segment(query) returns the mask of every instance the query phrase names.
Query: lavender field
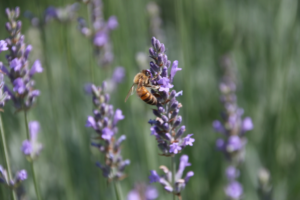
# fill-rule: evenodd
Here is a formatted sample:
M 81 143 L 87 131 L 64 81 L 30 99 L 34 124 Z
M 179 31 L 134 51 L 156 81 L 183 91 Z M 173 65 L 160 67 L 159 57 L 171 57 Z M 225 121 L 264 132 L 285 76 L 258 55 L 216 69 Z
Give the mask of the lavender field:
M 1 0 L 0 6 L 0 89 L 0 200 L 101 200 L 105 199 L 120 200 L 289 200 L 300 199 L 299 157 L 300 143 L 300 2 L 295 0 L 245 0 L 174 0 L 155 1 L 145 0 L 83 0 L 79 1 L 63 0 L 55 1 Z

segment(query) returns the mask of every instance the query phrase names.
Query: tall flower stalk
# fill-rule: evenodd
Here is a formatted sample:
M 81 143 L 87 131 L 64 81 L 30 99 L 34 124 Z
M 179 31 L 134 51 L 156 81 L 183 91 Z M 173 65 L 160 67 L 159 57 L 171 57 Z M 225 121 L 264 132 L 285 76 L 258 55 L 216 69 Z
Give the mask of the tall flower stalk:
M 183 124 L 181 126 L 182 118 L 179 114 L 179 111 L 182 105 L 176 98 L 182 95 L 182 91 L 178 92 L 170 89 L 174 87 L 172 84 L 176 72 L 182 70 L 178 66 L 178 61 L 174 61 L 172 65 L 165 53 L 165 45 L 154 37 L 152 39 L 152 47 L 149 49 L 150 57 L 154 60 L 150 62 L 149 77 L 152 87 L 151 93 L 156 97 L 157 101 L 156 109 L 153 109 L 153 113 L 157 118 L 149 120 L 151 135 L 155 136 L 158 143 L 158 146 L 161 151 L 161 156 L 171 157 L 171 171 L 165 166 L 160 167 L 165 174 L 160 177 L 155 170 L 151 171 L 150 182 L 158 182 L 169 192 L 173 193 L 173 200 L 176 194 L 181 199 L 181 190 L 184 188 L 190 177 L 194 175 L 193 171 L 188 172 L 185 178 L 182 178 L 183 172 L 186 166 L 191 166 L 188 162 L 188 156 L 186 155 L 181 156 L 178 170 L 176 173 L 176 168 L 175 155 L 180 153 L 186 146 L 192 146 L 195 139 L 191 137 L 193 134 L 184 135 L 186 128 Z
M 117 123 L 125 118 L 123 115 L 121 110 L 119 109 L 114 110 L 113 105 L 109 104 L 110 96 L 109 94 L 105 92 L 106 86 L 106 82 L 103 82 L 102 87 L 96 87 L 95 85 L 91 85 L 91 89 L 93 102 L 95 108 L 93 112 L 93 116 L 88 116 L 86 126 L 94 129 L 95 133 L 91 145 L 97 148 L 100 152 L 104 154 L 104 161 L 98 162 L 96 164 L 102 171 L 103 176 L 106 178 L 108 183 L 113 182 L 115 189 L 116 195 L 118 200 L 123 198 L 119 184 L 119 181 L 125 178 L 126 176 L 124 173 L 126 166 L 130 164 L 130 160 L 123 160 L 121 153 L 121 144 L 126 138 L 125 134 L 117 137 L 118 130 Z
M 218 150 L 222 151 L 225 157 L 228 162 L 228 166 L 226 170 L 226 175 L 228 182 L 225 188 L 225 193 L 227 197 L 231 200 L 240 200 L 243 196 L 243 188 L 241 184 L 237 180 L 240 174 L 239 168 L 244 161 L 245 153 L 245 147 L 247 140 L 245 137 L 245 133 L 250 130 L 252 130 L 253 126 L 251 118 L 249 117 L 242 118 L 243 113 L 244 113 L 243 109 L 238 107 L 237 102 L 237 98 L 235 92 L 236 91 L 235 74 L 233 70 L 231 61 L 228 57 L 224 57 L 222 65 L 223 66 L 224 74 L 220 83 L 219 87 L 221 94 L 221 101 L 224 109 L 221 115 L 222 117 L 222 121 L 217 120 L 213 122 L 213 127 L 215 131 L 221 133 L 223 137 L 218 139 L 216 143 Z
M 14 103 L 14 105 L 17 111 L 23 111 L 26 130 L 26 136 L 29 141 L 30 137 L 28 127 L 27 112 L 35 103 L 36 99 L 40 94 L 39 90 L 34 89 L 34 83 L 33 76 L 37 73 L 41 73 L 43 69 L 39 60 L 35 61 L 30 69 L 28 60 L 29 55 L 32 49 L 32 45 L 26 45 L 24 41 L 25 39 L 24 35 L 21 34 L 22 22 L 16 19 L 20 16 L 20 9 L 17 7 L 15 10 L 6 9 L 6 14 L 8 18 L 8 22 L 6 24 L 6 28 L 10 36 L 10 37 L 6 39 L 7 46 L 10 53 L 6 57 L 8 62 L 9 70 L 3 64 L 2 70 L 9 78 L 13 86 L 13 90 L 10 90 L 8 86 L 5 87 L 5 91 L 9 94 Z M 31 161 L 30 164 L 33 176 L 36 195 L 39 200 L 41 199 L 36 178 L 35 173 L 34 167 Z

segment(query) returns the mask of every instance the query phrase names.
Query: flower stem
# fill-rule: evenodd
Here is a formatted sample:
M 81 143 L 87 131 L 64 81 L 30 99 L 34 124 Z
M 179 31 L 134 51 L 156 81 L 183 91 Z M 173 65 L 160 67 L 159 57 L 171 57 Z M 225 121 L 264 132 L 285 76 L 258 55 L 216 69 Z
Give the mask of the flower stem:
M 91 48 L 93 48 L 92 44 L 91 47 L 89 48 L 89 52 L 88 51 L 89 56 L 89 60 L 90 70 L 91 80 L 94 85 L 95 83 L 95 76 L 93 64 L 93 50 L 90 49 Z M 88 26 L 92 31 L 91 16 L 91 10 L 92 8 L 90 3 L 88 3 L 87 6 L 87 16 L 88 22 Z
M 123 200 L 121 188 L 119 184 L 119 182 L 115 181 L 113 182 L 116 195 L 117 199 L 118 200 Z
M 175 185 L 175 178 L 176 168 L 175 155 L 171 157 L 171 161 L 172 173 L 172 180 L 173 194 L 173 200 L 175 200 L 175 191 L 174 193 Z
M 5 134 L 3 126 L 1 114 L 0 115 L 0 125 L 1 135 L 3 150 L 4 154 L 4 158 L 6 166 L 6 167 L 8 174 L 8 179 L 11 180 L 12 180 L 12 176 L 11 174 L 9 158 L 8 154 L 8 150 L 7 150 Z M 12 195 L 13 200 L 17 200 L 16 195 L 13 189 L 12 191 L 11 189 Z
M 41 198 L 37 183 L 35 172 L 34 168 L 33 161 L 30 161 L 30 165 L 32 173 L 34 184 L 35 192 L 38 200 L 42 200 L 42 198 Z M 26 130 L 26 135 L 28 140 L 30 140 L 30 138 L 28 126 L 27 113 L 25 109 L 24 111 L 25 124 Z

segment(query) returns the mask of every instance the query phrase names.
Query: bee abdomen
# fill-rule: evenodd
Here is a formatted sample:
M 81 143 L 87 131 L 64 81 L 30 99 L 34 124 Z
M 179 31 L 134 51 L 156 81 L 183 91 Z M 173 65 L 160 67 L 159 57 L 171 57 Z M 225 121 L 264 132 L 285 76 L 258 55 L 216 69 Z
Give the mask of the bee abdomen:
M 140 98 L 145 102 L 148 104 L 152 105 L 156 105 L 157 104 L 157 100 L 155 96 L 150 93 L 145 87 L 141 87 L 141 88 L 137 90 L 137 93 Z

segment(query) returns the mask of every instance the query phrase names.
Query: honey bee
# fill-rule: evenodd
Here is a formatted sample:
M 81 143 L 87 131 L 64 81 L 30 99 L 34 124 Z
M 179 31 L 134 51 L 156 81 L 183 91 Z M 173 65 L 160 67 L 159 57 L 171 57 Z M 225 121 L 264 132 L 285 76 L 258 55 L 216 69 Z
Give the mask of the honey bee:
M 133 93 L 135 85 L 136 86 L 137 86 L 136 90 L 137 94 L 142 100 L 148 104 L 152 105 L 156 105 L 157 103 L 157 98 L 152 94 L 148 91 L 146 87 L 155 88 L 153 89 L 157 89 L 159 88 L 150 84 L 150 79 L 151 75 L 149 71 L 145 70 L 143 70 L 135 76 L 133 80 L 133 84 L 128 93 L 125 99 L 125 103 L 126 102 L 129 96 Z

